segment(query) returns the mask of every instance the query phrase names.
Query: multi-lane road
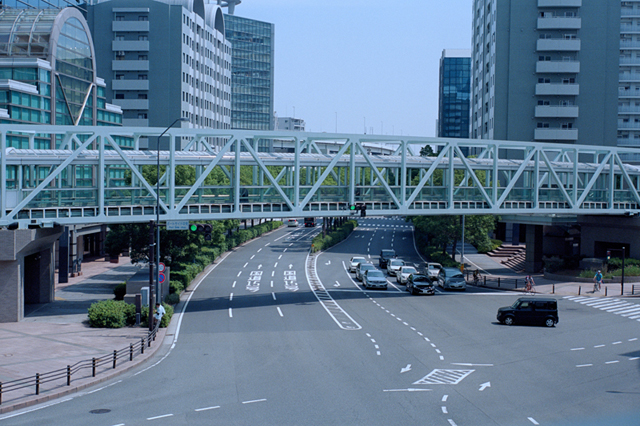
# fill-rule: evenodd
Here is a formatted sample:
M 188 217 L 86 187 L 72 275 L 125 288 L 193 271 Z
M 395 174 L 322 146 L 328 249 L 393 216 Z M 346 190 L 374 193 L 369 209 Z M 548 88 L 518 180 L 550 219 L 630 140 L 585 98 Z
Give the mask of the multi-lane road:
M 403 259 L 418 262 L 411 226 L 402 219 L 364 218 L 349 239 L 317 256 L 309 256 L 310 240 L 320 228 L 284 228 L 240 247 L 221 260 L 192 293 L 183 315 L 174 317 L 178 326 L 162 354 L 139 370 L 66 399 L 1 416 L 0 425 L 250 425 L 633 425 L 640 424 L 640 326 L 633 313 L 640 308 L 640 301 L 570 297 L 558 297 L 560 321 L 555 328 L 498 325 L 495 318 L 497 308 L 512 303 L 518 295 L 470 287 L 466 292 L 438 292 L 433 296 L 411 296 L 391 278 L 387 291 L 365 290 L 346 269 L 351 255 L 369 256 L 375 265 L 381 248 L 394 248 Z

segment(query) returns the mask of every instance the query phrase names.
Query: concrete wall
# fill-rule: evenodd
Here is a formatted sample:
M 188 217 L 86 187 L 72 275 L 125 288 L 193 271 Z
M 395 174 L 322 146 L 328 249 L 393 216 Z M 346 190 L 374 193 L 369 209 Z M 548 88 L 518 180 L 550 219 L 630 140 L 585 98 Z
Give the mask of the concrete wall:
M 17 230 L 16 231 L 0 230 L 0 282 L 0 322 L 15 322 L 24 319 L 24 303 L 47 303 L 53 301 L 55 280 L 54 273 L 54 244 L 62 232 L 61 227 L 49 229 Z
M 606 249 L 616 249 L 624 246 L 628 257 L 640 259 L 640 217 L 636 216 L 629 217 L 623 216 L 579 216 L 578 221 L 581 226 L 581 250 L 580 254 L 587 257 L 606 257 Z M 612 252 L 612 257 L 621 257 L 621 252 Z

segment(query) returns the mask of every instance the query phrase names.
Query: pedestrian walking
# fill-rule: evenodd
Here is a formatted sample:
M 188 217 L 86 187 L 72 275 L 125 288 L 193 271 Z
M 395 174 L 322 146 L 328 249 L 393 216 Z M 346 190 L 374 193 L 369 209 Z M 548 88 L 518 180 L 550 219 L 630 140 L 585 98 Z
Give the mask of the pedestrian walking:
M 158 302 L 156 305 L 154 316 L 154 327 L 156 327 L 161 321 L 163 316 L 166 312 L 165 308 Z

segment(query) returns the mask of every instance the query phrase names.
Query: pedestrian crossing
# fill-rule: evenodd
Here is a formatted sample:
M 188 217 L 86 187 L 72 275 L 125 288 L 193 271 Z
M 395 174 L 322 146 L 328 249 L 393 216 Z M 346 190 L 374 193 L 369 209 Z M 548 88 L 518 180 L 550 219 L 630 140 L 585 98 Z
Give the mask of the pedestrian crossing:
M 625 299 L 613 298 L 597 298 L 581 296 L 564 296 L 565 299 L 607 312 L 615 314 L 628 319 L 640 321 L 640 303 L 632 303 Z

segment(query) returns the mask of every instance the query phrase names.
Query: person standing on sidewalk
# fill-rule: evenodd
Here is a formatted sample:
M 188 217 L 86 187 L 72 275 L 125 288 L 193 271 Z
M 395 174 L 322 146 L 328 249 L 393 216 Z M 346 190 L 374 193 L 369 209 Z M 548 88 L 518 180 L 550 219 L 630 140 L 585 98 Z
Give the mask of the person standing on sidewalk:
M 161 322 L 163 316 L 166 312 L 165 308 L 158 302 L 156 305 L 154 316 L 154 327 Z
M 603 278 L 603 277 L 600 270 L 598 270 L 594 277 L 594 294 L 596 291 L 600 291 L 601 286 Z

